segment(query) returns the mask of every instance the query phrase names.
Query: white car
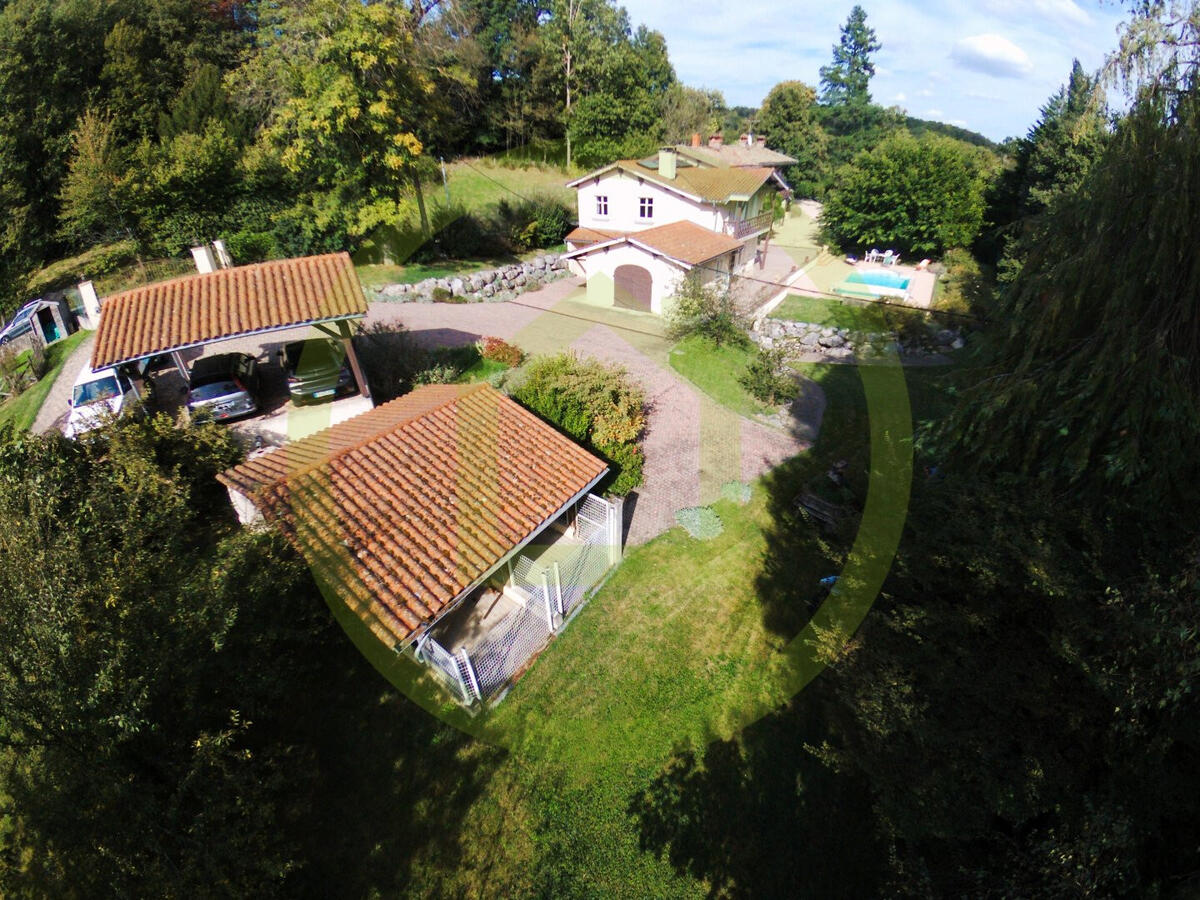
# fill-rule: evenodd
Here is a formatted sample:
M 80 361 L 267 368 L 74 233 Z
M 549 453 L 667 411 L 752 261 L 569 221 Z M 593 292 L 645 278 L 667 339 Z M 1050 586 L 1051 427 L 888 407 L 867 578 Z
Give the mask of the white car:
M 64 431 L 66 437 L 73 439 L 127 413 L 142 411 L 142 395 L 134 381 L 125 374 L 112 367 L 95 370 L 85 367 L 75 381 L 70 402 L 70 411 Z

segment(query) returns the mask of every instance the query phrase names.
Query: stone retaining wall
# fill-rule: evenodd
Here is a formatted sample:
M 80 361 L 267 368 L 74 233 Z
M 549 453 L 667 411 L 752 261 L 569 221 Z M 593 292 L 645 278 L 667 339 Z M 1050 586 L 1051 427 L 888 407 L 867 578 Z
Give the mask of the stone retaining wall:
M 755 343 L 766 348 L 783 347 L 791 357 L 808 353 L 819 353 L 831 359 L 847 359 L 857 356 L 867 357 L 880 354 L 885 346 L 900 339 L 896 333 L 866 333 L 802 322 L 767 318 L 755 323 L 751 336 Z M 908 355 L 921 354 L 929 355 L 945 353 L 962 348 L 965 344 L 964 336 L 959 330 L 930 328 L 908 333 L 900 340 L 902 351 Z
M 445 278 L 432 278 L 413 284 L 388 284 L 377 290 L 378 299 L 399 302 L 435 302 L 435 289 L 445 293 L 442 299 L 456 298 L 457 302 L 499 302 L 512 300 L 521 293 L 539 288 L 547 283 L 570 276 L 565 259 L 555 254 L 547 254 L 522 263 Z

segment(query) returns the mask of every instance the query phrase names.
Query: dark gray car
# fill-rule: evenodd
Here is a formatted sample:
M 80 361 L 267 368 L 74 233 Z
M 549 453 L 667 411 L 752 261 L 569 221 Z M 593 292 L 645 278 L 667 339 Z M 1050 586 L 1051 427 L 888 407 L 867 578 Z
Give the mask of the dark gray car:
M 259 407 L 258 401 L 260 378 L 256 360 L 246 354 L 231 353 L 199 358 L 193 365 L 189 381 L 187 404 L 190 415 L 204 414 L 219 422 L 256 413 Z
M 345 350 L 341 343 L 331 339 L 311 339 L 287 344 L 280 352 L 280 362 L 286 374 L 289 393 L 295 402 L 318 401 L 356 392 L 356 387 L 345 357 Z

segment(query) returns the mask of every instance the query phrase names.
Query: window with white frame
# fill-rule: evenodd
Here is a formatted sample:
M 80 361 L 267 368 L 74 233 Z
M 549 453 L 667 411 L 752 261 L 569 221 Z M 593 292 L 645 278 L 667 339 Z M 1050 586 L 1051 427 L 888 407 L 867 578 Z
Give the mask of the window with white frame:
M 639 197 L 639 218 L 644 220 L 653 219 L 653 207 L 654 197 Z
M 609 213 L 608 206 L 608 199 L 607 195 L 597 195 L 595 199 L 596 201 L 596 215 L 599 217 L 607 217 Z

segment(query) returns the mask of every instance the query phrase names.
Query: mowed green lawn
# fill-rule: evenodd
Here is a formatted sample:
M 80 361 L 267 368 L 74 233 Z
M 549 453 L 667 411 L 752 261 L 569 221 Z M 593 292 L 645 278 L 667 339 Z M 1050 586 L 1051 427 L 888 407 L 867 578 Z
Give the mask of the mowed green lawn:
M 854 366 L 814 365 L 797 368 L 824 388 L 829 403 L 825 427 L 815 447 L 755 485 L 750 502 L 743 506 L 726 499 L 715 504 L 726 530 L 713 541 L 699 542 L 677 527 L 642 547 L 629 549 L 620 568 L 488 716 L 488 732 L 507 752 L 463 817 L 454 837 L 455 861 L 418 863 L 424 895 L 488 896 L 704 897 L 709 886 L 643 846 L 644 834 L 630 806 L 687 747 L 702 753 L 713 741 L 735 737 L 743 727 L 786 702 L 788 664 L 782 651 L 824 595 L 818 579 L 840 569 L 850 539 L 828 538 L 802 522 L 779 520 L 799 490 L 821 478 L 833 460 L 849 458 L 856 489 L 865 489 L 868 426 L 863 389 Z M 778 559 L 780 528 L 788 529 L 787 560 Z M 786 574 L 786 591 L 770 585 L 781 570 Z M 786 609 L 763 600 L 766 595 L 785 598 Z
M 489 158 L 463 159 L 446 165 L 451 203 L 463 206 L 472 211 L 482 212 L 494 207 L 502 200 L 518 202 L 523 198 L 533 199 L 547 197 L 559 200 L 573 208 L 575 204 L 575 191 L 565 185 L 573 176 L 558 167 L 532 164 L 527 166 L 503 165 Z M 441 184 L 430 186 L 428 193 L 433 195 L 433 187 L 437 188 L 437 197 L 445 199 Z
M 767 406 L 759 402 L 742 387 L 738 380 L 755 357 L 755 348 L 750 345 L 725 345 L 718 348 L 708 339 L 697 336 L 691 336 L 679 342 L 670 352 L 671 367 L 723 406 L 739 415 L 751 418 L 758 414 L 771 412 Z
M 0 425 L 8 424 L 18 431 L 30 429 L 67 360 L 75 349 L 86 339 L 90 332 L 79 331 L 65 339 L 47 348 L 48 366 L 46 374 L 37 382 L 23 393 L 0 404 Z
M 859 304 L 837 300 L 832 298 L 793 294 L 789 296 L 770 314 L 771 318 L 811 323 L 863 332 L 880 332 L 893 330 L 905 323 L 920 323 L 924 314 L 920 311 L 911 311 L 880 303 L 867 302 Z

